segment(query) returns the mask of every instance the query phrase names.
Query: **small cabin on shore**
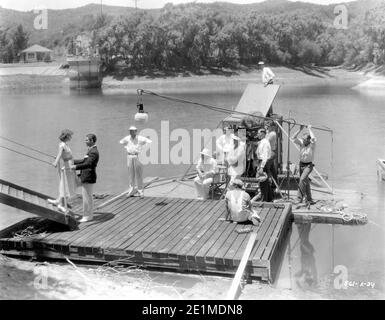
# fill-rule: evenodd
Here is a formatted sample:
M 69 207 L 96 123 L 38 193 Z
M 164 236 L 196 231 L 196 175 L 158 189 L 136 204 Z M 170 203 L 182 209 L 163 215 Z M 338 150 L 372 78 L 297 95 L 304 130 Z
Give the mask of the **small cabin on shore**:
M 43 61 L 47 62 L 52 61 L 52 50 L 49 49 L 36 44 L 26 49 L 21 52 L 21 59 L 24 63 L 28 63 L 35 62 Z

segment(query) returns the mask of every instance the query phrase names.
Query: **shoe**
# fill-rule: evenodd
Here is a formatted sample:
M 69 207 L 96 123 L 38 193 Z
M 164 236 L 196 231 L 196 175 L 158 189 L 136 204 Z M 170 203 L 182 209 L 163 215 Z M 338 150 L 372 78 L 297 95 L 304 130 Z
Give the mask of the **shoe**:
M 92 220 L 94 218 L 92 217 L 84 217 L 80 219 L 79 222 L 80 223 L 88 222 Z
M 126 196 L 127 198 L 132 197 L 132 192 L 134 191 L 134 187 L 133 189 L 132 187 L 128 189 Z
M 52 199 L 47 199 L 48 203 L 53 204 L 51 205 L 58 206 L 59 205 L 59 201 Z
M 302 204 L 302 200 L 297 200 L 299 199 L 295 200 L 291 203 L 294 205 L 298 205 Z
M 67 213 L 68 211 L 68 209 L 67 209 L 61 205 L 58 205 L 57 207 L 59 211 L 64 212 L 62 213 Z
M 306 204 L 310 205 L 314 205 L 317 203 L 313 200 L 311 200 L 306 202 L 308 203 Z
M 259 216 L 257 215 L 253 215 L 250 219 L 254 226 L 259 226 L 261 220 Z
M 197 197 L 197 200 L 199 200 L 203 201 L 204 200 L 203 197 Z
M 143 190 L 138 190 L 137 192 L 140 198 L 143 198 L 144 197 L 144 193 Z

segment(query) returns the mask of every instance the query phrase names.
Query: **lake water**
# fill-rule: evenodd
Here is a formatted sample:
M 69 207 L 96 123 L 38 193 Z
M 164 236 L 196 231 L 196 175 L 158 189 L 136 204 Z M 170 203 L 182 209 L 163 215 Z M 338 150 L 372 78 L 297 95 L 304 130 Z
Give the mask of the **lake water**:
M 334 130 L 333 140 L 328 133 L 315 131 L 319 141 L 317 149 L 316 163 L 318 170 L 328 174 L 330 183 L 336 188 L 345 192 L 347 198 L 352 197 L 359 198 L 355 205 L 368 215 L 370 223 L 362 227 L 313 225 L 306 240 L 306 231 L 297 226 L 293 227 L 278 279 L 273 286 L 254 284 L 246 286 L 242 297 L 248 299 L 259 298 L 260 290 L 267 290 L 267 298 L 385 298 L 384 291 L 385 277 L 384 226 L 385 182 L 378 182 L 376 175 L 376 159 L 385 156 L 384 144 L 385 136 L 385 95 L 356 91 L 343 84 L 335 85 L 307 86 L 285 86 L 280 90 L 274 106 L 276 113 L 282 114 L 286 118 L 290 116 L 302 123 L 310 123 L 316 126 L 326 126 Z M 96 192 L 116 193 L 125 190 L 127 181 L 124 151 L 118 141 L 125 136 L 136 112 L 136 96 L 110 90 L 85 94 L 70 93 L 64 89 L 49 91 L 0 92 L 0 135 L 53 155 L 55 155 L 58 142 L 57 138 L 62 128 L 69 128 L 76 132 L 70 144 L 75 157 L 82 157 L 85 151 L 84 136 L 91 131 L 98 136 L 97 144 L 101 155 Z M 193 129 L 215 128 L 224 115 L 207 109 L 159 99 L 154 97 L 143 96 L 145 107 L 151 118 L 145 126 L 160 132 L 161 120 L 169 121 L 170 129 L 185 128 L 191 133 Z M 57 188 L 57 176 L 53 167 L 0 148 L 0 178 L 55 196 Z M 230 109 L 238 103 L 242 91 L 223 93 L 193 93 L 173 96 Z M 171 176 L 183 173 L 189 165 L 150 165 L 145 168 L 145 176 Z M 1 205 L 0 226 L 21 218 L 24 214 Z M 333 280 L 339 269 L 344 271 L 351 285 L 346 289 L 338 289 Z M 0 145 L 21 151 L 25 150 L 1 139 Z M 292 147 L 291 160 L 297 163 L 298 155 Z M 48 161 L 52 159 L 32 152 L 27 153 Z M 300 270 L 309 270 L 308 277 Z

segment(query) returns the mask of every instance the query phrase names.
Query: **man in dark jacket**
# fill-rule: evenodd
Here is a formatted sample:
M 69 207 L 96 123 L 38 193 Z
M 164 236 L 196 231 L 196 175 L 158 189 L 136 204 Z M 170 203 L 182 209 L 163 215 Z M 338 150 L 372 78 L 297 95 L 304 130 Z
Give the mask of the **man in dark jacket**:
M 99 159 L 99 153 L 95 144 L 97 139 L 94 134 L 87 134 L 85 142 L 88 148 L 87 155 L 81 160 L 74 160 L 74 165 L 70 167 L 75 170 L 80 170 L 81 172 L 79 177 L 81 182 L 83 203 L 83 217 L 79 222 L 85 222 L 89 221 L 93 219 L 93 187 L 96 182 L 97 177 L 96 173 L 96 169 Z

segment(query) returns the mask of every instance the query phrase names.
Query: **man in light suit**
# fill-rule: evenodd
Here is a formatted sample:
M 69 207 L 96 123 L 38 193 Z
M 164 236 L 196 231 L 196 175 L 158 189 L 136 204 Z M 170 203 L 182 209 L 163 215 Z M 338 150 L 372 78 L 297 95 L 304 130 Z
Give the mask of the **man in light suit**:
M 72 169 L 81 171 L 80 175 L 79 175 L 81 183 L 82 190 L 83 208 L 83 218 L 78 222 L 85 222 L 89 221 L 93 219 L 93 188 L 97 178 L 96 172 L 96 168 L 99 160 L 99 153 L 97 148 L 95 144 L 97 139 L 94 134 L 87 134 L 85 142 L 88 148 L 88 151 L 85 157 L 81 160 L 74 160 L 74 165 L 71 166 Z

